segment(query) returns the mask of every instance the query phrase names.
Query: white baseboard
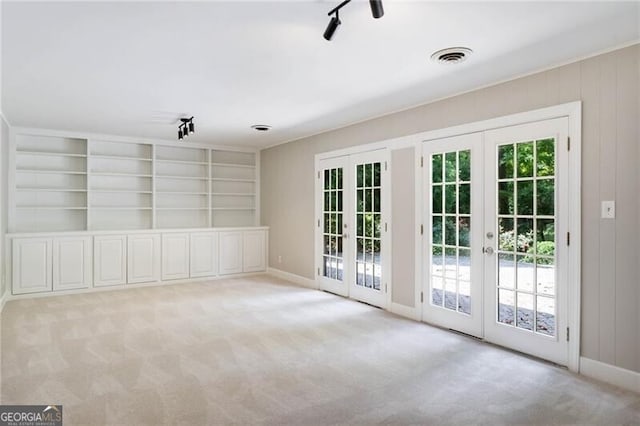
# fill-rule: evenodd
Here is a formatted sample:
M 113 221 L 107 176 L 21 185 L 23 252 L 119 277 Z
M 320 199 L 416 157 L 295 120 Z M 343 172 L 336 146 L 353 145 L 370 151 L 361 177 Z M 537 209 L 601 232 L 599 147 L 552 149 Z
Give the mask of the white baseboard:
M 313 289 L 319 289 L 316 281 L 307 278 L 291 273 L 274 268 L 269 267 L 267 270 L 267 273 L 275 277 L 280 278 L 286 280 L 303 287 Z
M 629 390 L 640 393 L 640 373 L 618 367 L 598 361 L 583 357 L 580 357 L 580 373 L 588 377 L 603 381 L 620 387 Z
M 0 313 L 2 313 L 4 306 L 8 300 L 9 299 L 8 294 L 9 296 L 9 291 L 5 291 L 0 297 Z
M 421 320 L 420 315 L 419 309 L 415 307 L 411 307 L 396 303 L 391 302 L 390 311 L 391 312 L 400 316 L 414 320 L 419 321 Z

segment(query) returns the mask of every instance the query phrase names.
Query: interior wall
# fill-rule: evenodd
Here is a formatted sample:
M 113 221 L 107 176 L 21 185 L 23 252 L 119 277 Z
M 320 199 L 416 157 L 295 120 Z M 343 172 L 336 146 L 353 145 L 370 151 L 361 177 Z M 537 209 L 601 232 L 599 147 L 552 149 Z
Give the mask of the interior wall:
M 392 302 L 411 307 L 415 307 L 415 246 L 414 241 L 417 230 L 415 218 L 415 148 L 411 147 L 391 151 L 391 227 L 392 237 L 391 246 L 392 268 Z
M 267 149 L 262 151 L 261 197 L 262 223 L 270 228 L 269 266 L 314 280 L 314 156 L 318 153 L 492 118 L 580 100 L 583 106 L 582 129 L 582 339 L 581 356 L 640 372 L 640 242 L 640 175 L 636 169 L 640 158 L 639 110 L 640 86 L 640 44 L 632 46 L 518 79 Z M 616 220 L 600 219 L 600 204 L 601 200 L 616 200 Z M 282 263 L 275 262 L 281 255 Z

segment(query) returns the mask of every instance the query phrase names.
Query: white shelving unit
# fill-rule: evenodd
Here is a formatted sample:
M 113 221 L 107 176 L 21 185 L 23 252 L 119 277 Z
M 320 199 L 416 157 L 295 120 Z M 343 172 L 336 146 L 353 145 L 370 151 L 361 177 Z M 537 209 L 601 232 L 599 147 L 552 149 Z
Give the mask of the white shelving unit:
M 213 227 L 240 226 L 251 226 L 256 223 L 257 215 L 256 209 L 257 203 L 257 169 L 256 154 L 251 152 L 236 152 L 217 150 L 213 149 L 211 153 L 210 166 L 211 188 L 211 221 Z
M 13 177 L 15 184 L 15 192 L 13 198 L 15 210 L 12 227 L 19 230 L 42 231 L 72 231 L 86 229 L 87 217 L 87 198 L 86 139 L 46 136 L 15 135 L 15 173 Z
M 68 137 L 62 132 L 50 132 L 41 130 L 15 128 L 12 134 L 9 213 L 9 232 L 98 231 L 230 227 L 249 227 L 258 225 L 259 205 L 258 183 L 259 169 L 257 152 L 197 146 L 174 145 L 168 142 L 138 141 L 115 137 Z
M 200 148 L 188 148 L 164 146 L 157 146 L 155 162 L 156 182 L 156 224 L 158 228 L 175 228 L 206 227 L 210 226 L 208 215 L 209 206 L 208 191 L 208 150 Z
M 140 143 L 123 143 L 105 140 L 89 140 L 89 230 L 141 229 L 151 229 L 153 225 L 153 187 L 152 183 L 153 171 L 153 145 Z

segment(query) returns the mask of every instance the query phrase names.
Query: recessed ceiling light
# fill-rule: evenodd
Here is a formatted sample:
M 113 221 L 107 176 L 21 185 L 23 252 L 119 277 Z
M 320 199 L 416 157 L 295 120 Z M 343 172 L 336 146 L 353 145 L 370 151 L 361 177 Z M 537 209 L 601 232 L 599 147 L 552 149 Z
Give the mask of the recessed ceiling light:
M 266 132 L 264 131 L 269 131 L 271 128 L 271 126 L 269 125 L 257 124 L 256 125 L 252 125 L 251 128 L 257 131 Z
M 451 47 L 434 52 L 431 56 L 431 59 L 437 62 L 444 64 L 455 64 L 460 63 L 466 60 L 473 52 L 470 48 L 462 47 Z

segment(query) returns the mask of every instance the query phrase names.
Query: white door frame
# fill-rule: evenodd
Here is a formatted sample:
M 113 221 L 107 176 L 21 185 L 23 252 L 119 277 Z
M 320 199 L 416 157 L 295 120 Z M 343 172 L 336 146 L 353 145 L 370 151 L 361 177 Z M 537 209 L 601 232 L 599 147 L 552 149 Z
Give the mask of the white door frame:
M 350 274 L 345 273 L 350 270 L 344 266 L 352 262 L 352 255 L 349 249 L 350 245 L 350 241 L 348 237 L 343 237 L 343 254 L 342 259 L 343 265 L 342 281 L 328 279 L 323 275 L 324 263 L 324 254 L 323 227 L 324 219 L 323 214 L 324 210 L 323 205 L 324 196 L 323 177 L 323 170 L 327 168 L 342 168 L 342 178 L 343 182 L 342 189 L 342 218 L 345 225 L 350 223 L 348 215 L 351 211 L 352 198 L 347 191 L 349 187 L 351 177 L 349 172 L 351 164 L 349 156 L 339 156 L 318 161 L 316 169 L 317 174 L 315 195 L 316 203 L 316 222 L 315 251 L 317 272 L 316 279 L 316 284 L 319 289 L 343 296 L 348 297 L 350 285 Z M 339 230 L 343 235 L 350 234 L 353 230 L 344 228 Z
M 315 186 L 314 190 L 315 210 L 314 256 L 315 260 L 315 288 L 328 291 L 346 297 L 354 297 L 358 300 L 380 307 L 386 310 L 390 309 L 391 305 L 392 285 L 391 278 L 392 258 L 391 245 L 391 213 L 390 178 L 391 174 L 390 155 L 390 150 L 377 145 L 372 149 L 365 149 L 371 145 L 367 145 L 363 147 L 354 147 L 343 150 L 320 154 L 315 156 Z M 354 295 L 352 283 L 355 279 L 355 275 L 345 268 L 343 272 L 343 288 L 327 286 L 327 281 L 322 282 L 322 272 L 323 268 L 322 255 L 323 251 L 322 242 L 322 201 L 320 195 L 322 191 L 322 163 L 328 160 L 336 160 L 336 165 L 341 161 L 346 161 L 346 167 L 343 173 L 343 188 L 344 193 L 343 208 L 343 222 L 348 225 L 347 232 L 349 237 L 344 240 L 344 251 L 343 264 L 355 262 L 355 229 L 352 220 L 351 213 L 355 213 L 354 201 L 356 193 L 351 194 L 346 187 L 348 183 L 353 183 L 351 190 L 355 188 L 355 170 L 353 160 L 360 156 L 366 160 L 367 156 L 377 157 L 383 153 L 381 182 L 383 187 L 381 202 L 384 207 L 382 221 L 381 242 L 386 251 L 382 258 L 381 296 L 369 298 L 358 292 Z
M 511 126 L 564 117 L 568 118 L 568 141 L 558 141 L 567 147 L 570 145 L 568 164 L 569 162 L 568 185 L 569 189 L 568 214 L 572 219 L 567 226 L 571 242 L 568 250 L 567 267 L 567 325 L 571 331 L 568 346 L 567 366 L 571 371 L 579 372 L 580 360 L 580 344 L 581 278 L 580 274 L 581 260 L 581 159 L 581 102 L 577 101 L 559 105 L 467 124 L 421 133 L 412 137 L 420 137 L 420 142 L 435 140 L 477 132 L 482 132 Z M 426 255 L 420 250 L 416 255 L 416 267 L 421 269 L 416 273 L 424 277 L 423 264 Z M 422 283 L 416 283 L 416 301 L 427 297 L 422 291 Z M 417 151 L 422 157 L 422 144 L 418 142 Z M 415 200 L 423 205 L 425 200 Z M 417 169 L 416 174 L 422 175 L 421 171 Z
M 564 365 L 568 360 L 567 310 L 568 302 L 566 288 L 568 266 L 567 257 L 569 248 L 564 241 L 570 216 L 567 207 L 567 202 L 570 189 L 568 185 L 568 163 L 567 136 L 568 124 L 566 116 L 537 122 L 505 127 L 485 132 L 485 154 L 484 163 L 492 167 L 485 167 L 485 183 L 484 187 L 485 207 L 485 218 L 484 231 L 495 233 L 495 238 L 484 240 L 484 246 L 494 249 L 493 254 L 486 254 L 484 259 L 485 265 L 484 283 L 485 287 L 485 339 L 493 343 L 508 347 Z M 498 290 L 497 285 L 497 261 L 499 246 L 497 224 L 497 147 L 503 144 L 509 145 L 527 140 L 537 140 L 553 136 L 555 143 L 554 197 L 555 257 L 554 297 L 556 310 L 555 317 L 555 332 L 553 336 L 545 336 L 532 330 L 528 331 L 515 326 L 502 324 L 497 321 Z M 521 217 L 518 213 L 514 208 L 514 217 Z M 514 281 L 514 289 L 519 288 Z M 534 290 L 537 282 L 532 282 Z M 517 316 L 514 306 L 514 318 Z

